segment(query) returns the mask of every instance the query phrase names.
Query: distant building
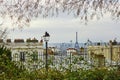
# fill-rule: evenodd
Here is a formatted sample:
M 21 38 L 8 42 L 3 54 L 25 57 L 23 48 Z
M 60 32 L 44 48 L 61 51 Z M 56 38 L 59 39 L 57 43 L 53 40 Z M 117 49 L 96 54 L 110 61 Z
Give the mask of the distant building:
M 74 48 L 68 48 L 67 51 L 67 56 L 72 55 L 77 55 L 77 50 Z
M 59 54 L 60 50 L 56 47 L 49 47 L 48 49 L 52 51 L 54 55 L 59 55 L 60 53 Z
M 109 63 L 107 64 L 112 65 L 120 63 L 120 44 L 118 44 L 118 43 L 114 41 L 115 42 L 110 41 L 108 45 L 101 45 L 97 44 L 99 45 L 89 46 L 88 49 L 88 53 L 89 59 L 93 61 L 94 64 L 95 62 L 95 66 L 97 62 L 98 63 L 100 67 L 102 64 L 102 66 L 106 64 L 104 63 Z

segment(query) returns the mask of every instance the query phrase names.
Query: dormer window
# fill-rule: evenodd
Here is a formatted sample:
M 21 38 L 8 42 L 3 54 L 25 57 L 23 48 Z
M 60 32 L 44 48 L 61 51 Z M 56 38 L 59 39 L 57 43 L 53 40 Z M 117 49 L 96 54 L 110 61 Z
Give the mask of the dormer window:
M 3 43 L 3 39 L 0 39 L 0 43 Z
M 7 43 L 11 43 L 11 39 L 7 39 L 6 41 Z
M 14 42 L 17 43 L 24 43 L 24 39 L 15 39 Z
M 30 38 L 25 41 L 27 42 L 38 42 L 38 40 L 36 38 L 32 39 L 31 40 Z

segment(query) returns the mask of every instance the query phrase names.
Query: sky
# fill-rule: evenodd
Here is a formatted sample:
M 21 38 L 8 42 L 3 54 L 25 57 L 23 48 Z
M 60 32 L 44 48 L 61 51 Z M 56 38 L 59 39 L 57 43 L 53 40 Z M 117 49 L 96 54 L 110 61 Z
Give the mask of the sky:
M 93 42 L 99 42 L 103 41 L 104 42 L 108 42 L 110 40 L 114 40 L 116 38 L 119 43 L 120 41 L 120 21 L 118 22 L 114 20 L 113 20 L 108 16 L 104 16 L 106 17 L 99 19 L 101 20 L 89 20 L 86 26 L 84 23 L 83 24 L 79 18 L 76 18 L 72 16 L 67 15 L 63 15 L 63 16 L 44 18 L 40 18 L 32 19 L 31 24 L 30 22 L 30 27 L 25 27 L 21 30 L 17 28 L 13 29 L 15 30 L 10 29 L 7 38 L 13 39 L 20 38 L 18 39 L 36 38 L 37 38 L 39 41 L 44 34 L 46 30 L 50 35 L 50 39 L 49 42 L 52 43 L 69 43 L 72 39 L 72 42 L 75 42 L 76 37 L 75 39 L 76 32 L 78 32 L 78 41 L 79 43 L 83 43 L 87 41 L 89 39 Z

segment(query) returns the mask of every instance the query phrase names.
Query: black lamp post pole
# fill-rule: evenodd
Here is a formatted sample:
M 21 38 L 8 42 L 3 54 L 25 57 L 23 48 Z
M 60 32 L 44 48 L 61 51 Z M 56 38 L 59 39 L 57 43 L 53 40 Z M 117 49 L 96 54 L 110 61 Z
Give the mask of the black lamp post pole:
M 112 67 L 112 53 L 113 55 L 112 51 L 113 53 L 112 42 L 110 45 L 110 56 L 111 54 L 110 58 L 110 62 L 111 60 L 110 64 Z
M 47 53 L 48 49 L 48 45 L 49 37 L 50 37 L 49 33 L 45 32 L 45 36 L 44 34 L 43 36 L 46 46 L 46 50 L 45 59 L 46 65 L 45 63 L 46 72 L 48 72 L 48 51 Z
M 48 46 L 48 42 L 46 41 L 46 63 L 45 68 L 46 66 L 46 71 L 48 71 L 48 55 L 47 51 L 48 47 L 47 46 Z
M 70 53 L 70 73 L 71 71 L 72 66 L 71 61 L 71 51 Z
M 112 58 L 113 54 L 112 56 L 113 53 L 112 42 L 110 39 L 110 66 L 112 66 Z

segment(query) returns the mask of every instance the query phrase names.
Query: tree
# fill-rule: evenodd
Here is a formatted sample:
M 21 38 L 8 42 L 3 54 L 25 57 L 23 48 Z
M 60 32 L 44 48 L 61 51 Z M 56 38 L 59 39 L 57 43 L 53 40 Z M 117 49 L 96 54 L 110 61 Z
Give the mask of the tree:
M 4 18 L 7 16 L 8 17 L 12 20 L 12 24 L 14 25 L 14 24 L 20 27 L 27 26 L 29 25 L 29 23 L 33 17 L 39 17 L 37 16 L 42 15 L 44 17 L 52 16 L 57 15 L 63 12 L 74 15 L 78 17 L 80 17 L 80 19 L 87 21 L 95 17 L 100 18 L 104 15 L 110 13 L 111 16 L 116 19 L 119 19 L 120 15 L 120 0 L 0 0 L 0 16 Z
M 0 40 L 2 40 L 6 38 L 7 34 L 7 28 L 3 29 L 0 29 Z
M 5 47 L 4 46 L 0 46 L 0 80 L 2 80 L 6 79 L 4 80 L 8 79 L 15 80 L 20 78 L 24 78 L 28 76 L 28 79 L 29 77 L 28 73 L 29 74 L 25 69 L 23 69 L 17 68 L 19 67 L 15 65 L 14 62 L 11 61 L 11 51 Z

